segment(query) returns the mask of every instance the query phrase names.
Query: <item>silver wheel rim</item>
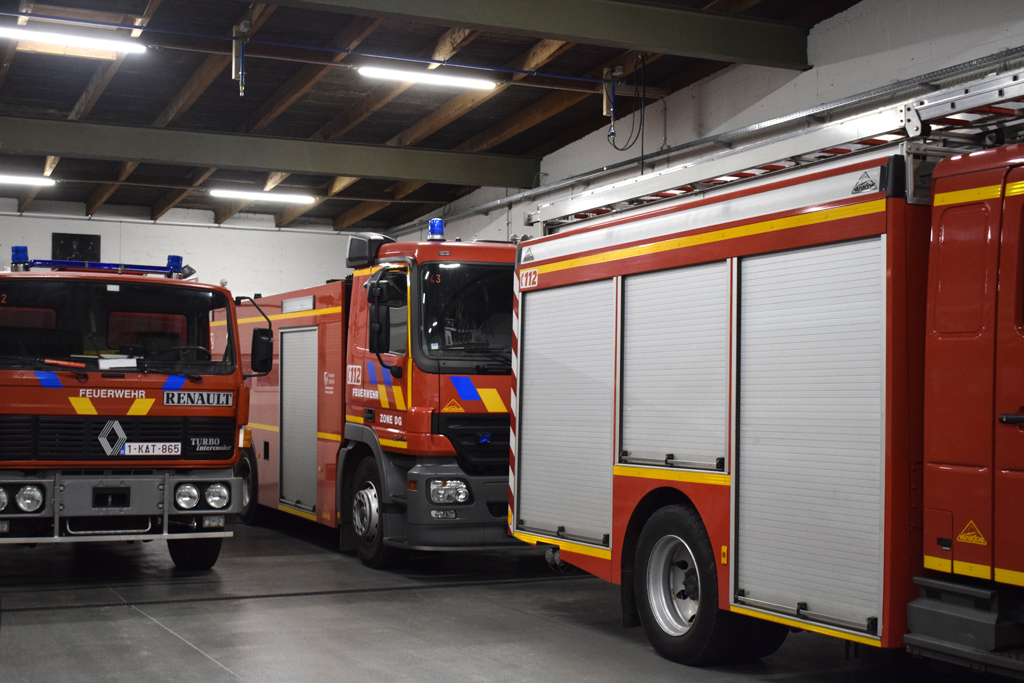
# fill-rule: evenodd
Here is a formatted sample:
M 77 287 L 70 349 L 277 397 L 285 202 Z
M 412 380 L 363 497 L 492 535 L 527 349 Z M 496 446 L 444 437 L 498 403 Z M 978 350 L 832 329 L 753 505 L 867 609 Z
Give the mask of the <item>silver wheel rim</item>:
M 647 571 L 647 586 L 648 600 L 658 624 L 665 633 L 672 636 L 681 636 L 686 634 L 692 626 L 698 614 L 700 589 L 700 582 L 693 554 L 685 542 L 677 536 L 670 535 L 661 538 L 652 549 Z
M 375 539 L 379 525 L 379 500 L 375 486 L 370 482 L 366 482 L 363 487 L 353 497 L 353 527 L 358 536 L 368 543 Z

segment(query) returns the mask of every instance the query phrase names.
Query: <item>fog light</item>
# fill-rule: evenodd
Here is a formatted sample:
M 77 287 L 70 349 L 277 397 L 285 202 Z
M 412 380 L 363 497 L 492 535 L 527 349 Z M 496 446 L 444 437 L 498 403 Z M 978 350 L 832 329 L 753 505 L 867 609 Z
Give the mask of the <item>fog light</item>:
M 225 525 L 225 515 L 205 515 L 203 518 L 203 528 L 223 528 Z
M 435 480 L 429 480 L 429 498 L 432 503 L 439 504 L 465 503 L 469 501 L 470 495 L 468 484 L 464 481 L 460 480 Z
M 208 487 L 205 493 L 205 499 L 208 505 L 214 508 L 219 509 L 223 508 L 228 504 L 230 496 L 228 488 L 224 484 L 217 483 Z
M 0 488 L 0 511 L 3 511 L 7 506 L 9 502 L 9 497 L 6 489 Z
M 178 486 L 175 492 L 175 501 L 177 506 L 181 509 L 192 509 L 198 504 L 200 497 L 197 487 L 191 484 L 186 483 Z
M 43 492 L 38 486 L 32 485 L 26 485 L 21 488 L 16 497 L 17 506 L 22 510 L 30 513 L 39 510 L 43 502 Z
M 444 510 L 438 510 L 434 509 L 436 510 L 431 510 L 431 516 L 435 519 L 456 519 L 456 511 L 452 509 Z

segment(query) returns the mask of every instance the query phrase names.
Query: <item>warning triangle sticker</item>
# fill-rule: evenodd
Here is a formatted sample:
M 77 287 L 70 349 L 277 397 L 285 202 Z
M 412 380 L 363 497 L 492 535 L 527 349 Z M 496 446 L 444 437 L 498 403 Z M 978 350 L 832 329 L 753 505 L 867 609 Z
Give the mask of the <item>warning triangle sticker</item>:
M 858 179 L 853 189 L 852 193 L 857 194 L 866 192 L 877 191 L 878 187 L 874 180 L 870 177 L 868 173 L 864 171 Z
M 464 413 L 465 411 L 461 405 L 453 398 L 442 410 L 443 413 Z
M 972 520 L 968 524 L 957 538 L 957 541 L 967 543 L 982 545 L 987 545 L 987 543 L 977 526 Z

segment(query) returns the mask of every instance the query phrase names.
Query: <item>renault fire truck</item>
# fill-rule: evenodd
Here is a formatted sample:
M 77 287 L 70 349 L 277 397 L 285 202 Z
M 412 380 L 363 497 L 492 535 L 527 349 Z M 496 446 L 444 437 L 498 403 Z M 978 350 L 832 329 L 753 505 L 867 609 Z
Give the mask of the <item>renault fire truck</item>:
M 643 626 L 656 651 L 670 659 L 693 665 L 764 656 L 779 648 L 789 629 L 804 629 L 868 646 L 896 648 L 992 671 L 1021 673 L 1024 642 L 1024 538 L 1020 503 L 1024 488 L 1024 144 L 1001 145 L 1024 120 L 1024 73 L 1015 71 L 974 79 L 945 90 L 921 82 L 898 106 L 870 99 L 855 114 L 840 108 L 746 129 L 694 152 L 707 155 L 664 172 L 539 206 L 532 219 L 546 224 L 549 234 L 520 244 L 517 264 L 510 531 L 524 542 L 548 546 L 561 559 L 620 585 L 625 623 Z
M 397 563 L 406 550 L 473 549 L 517 545 L 506 530 L 514 245 L 509 243 L 444 241 L 442 225 L 433 224 L 429 241 L 400 243 L 381 235 L 359 234 L 351 236 L 346 264 L 355 269 L 352 276 L 314 287 L 255 299 L 275 324 L 277 362 L 274 373 L 253 381 L 251 421 L 254 448 L 244 453 L 241 466 L 256 503 L 339 529 L 340 548 L 355 551 L 365 565 L 382 569 Z M 242 337 L 263 319 L 251 304 L 239 312 Z M 243 517 L 250 520 L 258 510 L 250 505 Z
M 215 563 L 225 536 L 225 517 L 242 509 L 242 480 L 233 472 L 248 415 L 248 389 L 244 386 L 232 302 L 225 289 L 184 281 L 181 256 L 169 256 L 167 267 L 68 261 L 29 260 L 27 247 L 13 247 L 11 271 L 0 275 L 0 544 L 27 544 L 166 540 L 174 564 L 184 569 L 208 569 Z M 272 358 L 271 338 L 264 332 L 256 333 L 251 354 L 255 370 L 264 372 Z M 220 313 L 227 342 L 217 354 L 211 350 L 213 315 Z

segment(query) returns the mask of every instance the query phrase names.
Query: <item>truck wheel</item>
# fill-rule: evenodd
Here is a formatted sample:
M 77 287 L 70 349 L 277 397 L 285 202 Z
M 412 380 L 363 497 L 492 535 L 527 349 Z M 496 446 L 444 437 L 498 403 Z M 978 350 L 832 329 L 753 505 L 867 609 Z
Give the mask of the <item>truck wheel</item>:
M 183 539 L 168 539 L 167 543 L 169 552 L 174 563 L 178 568 L 186 570 L 207 570 L 213 567 L 217 560 L 222 546 L 222 538 L 187 538 Z
M 362 563 L 370 568 L 383 569 L 394 566 L 400 562 L 403 554 L 401 550 L 384 544 L 383 540 L 385 535 L 382 498 L 383 492 L 375 460 L 371 457 L 362 459 L 356 468 L 351 502 L 352 524 L 355 535 L 355 550 Z
M 237 467 L 237 474 L 242 480 L 242 510 L 238 513 L 242 522 L 247 525 L 254 525 L 259 521 L 260 513 L 258 502 L 258 469 L 255 454 L 250 450 L 244 449 Z
M 704 665 L 720 663 L 729 659 L 738 646 L 739 628 L 734 614 L 718 609 L 718 586 L 715 560 L 707 533 L 695 509 L 689 506 L 675 505 L 660 509 L 645 523 L 639 539 L 635 564 L 634 587 L 641 620 L 649 640 L 656 651 L 667 659 L 689 665 Z

